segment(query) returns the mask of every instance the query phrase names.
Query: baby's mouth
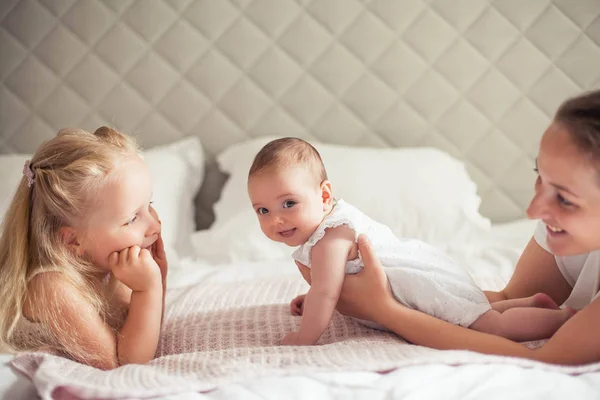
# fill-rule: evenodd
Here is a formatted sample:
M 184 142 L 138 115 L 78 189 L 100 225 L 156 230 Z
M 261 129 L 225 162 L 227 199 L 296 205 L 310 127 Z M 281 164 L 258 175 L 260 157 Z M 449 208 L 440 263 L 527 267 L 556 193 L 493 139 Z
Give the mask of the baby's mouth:
M 296 228 L 294 228 L 287 230 L 278 232 L 279 234 L 280 235 L 284 237 L 284 238 L 288 238 L 294 235 Z

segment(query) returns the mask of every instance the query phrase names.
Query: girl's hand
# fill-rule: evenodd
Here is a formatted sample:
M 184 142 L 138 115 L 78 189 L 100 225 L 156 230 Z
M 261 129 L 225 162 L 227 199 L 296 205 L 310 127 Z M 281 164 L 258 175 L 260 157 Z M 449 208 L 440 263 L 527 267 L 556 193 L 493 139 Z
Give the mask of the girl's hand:
M 168 264 L 164 247 L 164 244 L 161 233 L 159 233 L 158 238 L 155 242 L 150 248 L 150 251 L 153 259 L 158 266 L 161 273 L 162 282 L 166 281 L 168 270 Z
M 291 314 L 297 316 L 301 316 L 303 313 L 303 307 L 306 294 L 305 294 L 295 297 L 290 304 L 290 308 Z
M 157 264 L 154 260 L 149 250 L 140 248 L 139 246 L 133 246 L 117 252 L 111 253 L 109 257 L 109 266 L 115 278 L 128 287 L 134 292 L 144 292 L 155 288 L 157 284 L 160 285 L 161 276 L 161 272 Z
M 166 280 L 168 269 L 168 264 L 161 232 L 158 233 L 158 238 L 154 244 L 150 248 L 152 256 L 154 260 L 160 268 L 163 284 Z M 160 219 L 155 209 L 151 205 L 149 211 L 153 218 L 161 224 L 162 224 Z

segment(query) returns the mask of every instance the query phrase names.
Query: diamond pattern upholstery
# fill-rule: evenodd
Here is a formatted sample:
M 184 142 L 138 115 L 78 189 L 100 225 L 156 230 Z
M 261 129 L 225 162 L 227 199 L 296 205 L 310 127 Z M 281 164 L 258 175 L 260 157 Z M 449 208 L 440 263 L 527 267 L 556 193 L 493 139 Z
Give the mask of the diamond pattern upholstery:
M 188 135 L 199 135 L 210 158 L 231 144 L 260 135 L 286 134 L 350 145 L 387 146 L 436 146 L 465 161 L 483 199 L 482 213 L 497 222 L 521 217 L 531 195 L 533 175 L 531 171 L 539 139 L 559 103 L 568 96 L 600 86 L 600 0 L 224 0 L 3 0 L 0 4 L 0 153 L 33 151 L 39 142 L 52 137 L 61 126 L 78 126 L 91 130 L 104 123 L 137 134 L 146 147 L 167 142 Z

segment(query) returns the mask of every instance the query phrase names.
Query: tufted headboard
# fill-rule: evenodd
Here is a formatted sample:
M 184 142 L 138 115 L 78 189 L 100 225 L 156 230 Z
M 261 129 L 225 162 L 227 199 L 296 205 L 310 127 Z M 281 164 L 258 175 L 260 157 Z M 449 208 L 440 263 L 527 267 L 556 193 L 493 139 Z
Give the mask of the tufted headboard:
M 139 136 L 145 148 L 188 135 L 199 135 L 211 161 L 225 147 L 250 137 L 275 134 L 299 136 L 339 144 L 373 146 L 437 146 L 465 161 L 483 200 L 481 212 L 497 222 L 520 217 L 532 193 L 533 163 L 539 139 L 559 103 L 565 98 L 591 88 L 600 88 L 600 1 L 594 0 L 207 0 L 1 0 L 0 11 L 0 153 L 33 151 L 40 142 L 53 136 L 60 127 L 77 126 L 92 130 L 104 123 Z M 213 172 L 201 193 L 200 225 L 210 223 L 210 202 L 216 198 L 215 184 L 224 180 Z

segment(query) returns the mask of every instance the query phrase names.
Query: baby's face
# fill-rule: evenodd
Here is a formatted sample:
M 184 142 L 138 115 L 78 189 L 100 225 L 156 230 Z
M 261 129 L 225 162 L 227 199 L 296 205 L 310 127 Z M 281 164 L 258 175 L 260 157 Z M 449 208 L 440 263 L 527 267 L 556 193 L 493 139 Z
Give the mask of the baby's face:
M 271 169 L 253 174 L 248 180 L 248 192 L 253 208 L 257 215 L 263 233 L 272 240 L 284 243 L 290 246 L 299 246 L 305 243 L 322 221 L 326 213 L 330 211 L 330 201 L 331 195 L 330 186 L 325 182 L 319 182 L 307 169 L 297 166 L 292 166 L 275 170 Z

